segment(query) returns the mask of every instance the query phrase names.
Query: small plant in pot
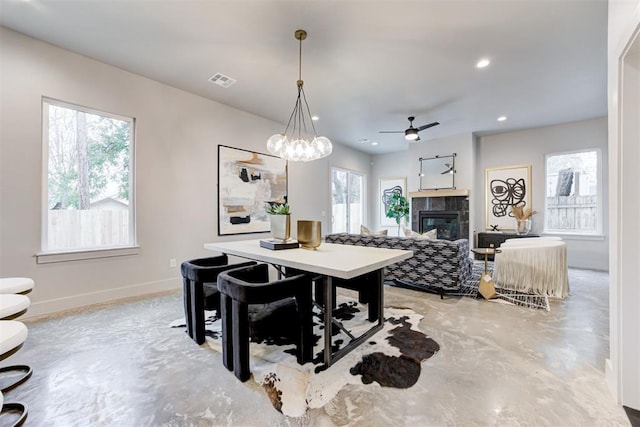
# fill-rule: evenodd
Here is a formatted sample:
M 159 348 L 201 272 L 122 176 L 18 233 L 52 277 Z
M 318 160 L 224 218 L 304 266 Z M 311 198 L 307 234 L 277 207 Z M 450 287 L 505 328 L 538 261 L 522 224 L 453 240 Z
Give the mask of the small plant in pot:
M 400 236 L 400 228 L 402 219 L 409 220 L 409 202 L 405 197 L 398 193 L 394 193 L 390 196 L 386 216 L 388 218 L 394 218 L 398 226 L 398 236 Z
M 278 239 L 286 242 L 290 237 L 290 205 L 285 201 L 284 203 L 276 202 L 268 202 L 268 206 L 266 208 L 266 212 L 270 215 L 271 233 L 274 239 Z
M 290 207 L 287 202 L 282 203 L 274 202 L 268 202 L 268 205 L 266 209 L 266 212 L 271 215 L 289 215 L 290 213 Z

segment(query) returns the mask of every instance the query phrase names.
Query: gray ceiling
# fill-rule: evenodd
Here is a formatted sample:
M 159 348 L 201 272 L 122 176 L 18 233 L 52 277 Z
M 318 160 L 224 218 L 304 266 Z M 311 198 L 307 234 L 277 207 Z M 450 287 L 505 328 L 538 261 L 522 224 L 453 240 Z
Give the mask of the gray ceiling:
M 0 0 L 0 25 L 121 68 L 278 122 L 286 123 L 295 102 L 298 73 L 298 43 L 293 34 L 299 27 L 310 33 L 303 43 L 302 79 L 312 112 L 318 115 L 317 130 L 330 139 L 370 153 L 384 153 L 408 149 L 402 134 L 378 134 L 379 130 L 406 129 L 408 115 L 416 116 L 415 126 L 438 120 L 442 125 L 420 132 L 422 145 L 433 139 L 461 133 L 489 134 L 604 116 L 607 112 L 606 85 L 607 0 L 421 0 L 199 0 Z M 236 84 L 226 90 L 206 80 L 218 71 L 238 80 Z M 475 69 L 475 63 L 484 56 L 493 62 L 485 69 Z M 504 123 L 495 121 L 501 114 L 509 117 Z

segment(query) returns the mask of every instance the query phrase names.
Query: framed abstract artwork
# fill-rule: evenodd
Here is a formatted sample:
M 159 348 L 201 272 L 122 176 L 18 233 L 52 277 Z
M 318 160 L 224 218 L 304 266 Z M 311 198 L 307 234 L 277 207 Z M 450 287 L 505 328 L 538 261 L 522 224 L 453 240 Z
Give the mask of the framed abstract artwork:
M 378 201 L 380 208 L 380 216 L 379 221 L 381 226 L 397 226 L 397 224 L 393 218 L 387 218 L 386 214 L 389 204 L 389 199 L 393 193 L 397 193 L 407 198 L 406 189 L 406 178 L 402 177 L 393 177 L 391 178 L 381 178 L 379 181 L 379 190 Z
M 531 207 L 531 165 L 520 165 L 514 166 L 495 168 L 487 168 L 485 182 L 486 208 L 486 228 L 492 230 L 497 226 L 497 230 L 510 230 L 514 229 L 514 218 L 511 213 L 511 207 L 519 204 L 525 208 Z
M 222 145 L 218 145 L 218 235 L 225 235 L 270 232 L 270 221 L 265 209 L 267 202 L 285 202 L 287 198 L 287 161 L 275 156 L 255 152 Z

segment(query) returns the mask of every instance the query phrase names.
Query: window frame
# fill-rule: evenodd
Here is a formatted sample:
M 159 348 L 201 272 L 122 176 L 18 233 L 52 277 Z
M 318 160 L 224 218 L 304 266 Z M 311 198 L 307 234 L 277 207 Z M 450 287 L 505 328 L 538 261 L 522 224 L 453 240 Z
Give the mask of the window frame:
M 337 166 L 330 166 L 330 181 L 329 185 L 330 191 L 332 191 L 333 179 L 333 172 L 336 171 L 347 173 L 347 183 L 349 180 L 349 175 L 353 174 L 361 177 L 362 181 L 362 194 L 361 198 L 362 208 L 362 222 L 363 224 L 367 222 L 368 213 L 367 204 L 368 189 L 367 180 L 368 178 L 366 173 L 361 171 L 353 170 Z M 335 220 L 333 217 L 333 200 L 331 197 L 331 213 L 332 211 L 330 226 L 331 224 L 331 232 L 334 233 L 334 226 Z M 350 221 L 350 208 L 347 214 L 347 226 Z M 346 196 L 349 197 L 349 191 Z M 349 189 L 348 184 L 346 189 Z
M 603 217 L 604 213 L 603 200 L 603 172 L 602 149 L 597 147 L 583 149 L 562 151 L 560 152 L 546 153 L 544 159 L 544 215 L 543 234 L 546 235 L 560 236 L 569 238 L 576 237 L 589 240 L 599 240 L 604 238 L 603 231 Z M 588 153 L 591 152 L 596 152 L 596 165 L 597 169 L 596 174 L 597 183 L 596 188 L 597 193 L 596 196 L 596 230 L 592 232 L 584 232 L 565 230 L 547 229 L 547 220 L 546 222 L 548 207 L 547 201 L 548 169 L 548 161 L 550 157 L 583 153 Z
M 129 117 L 56 99 L 42 96 L 41 105 L 42 121 L 41 125 L 42 133 L 42 178 L 41 201 L 41 234 L 40 251 L 35 254 L 37 264 L 112 257 L 139 254 L 139 248 L 137 240 L 136 205 L 135 159 L 136 133 L 136 117 Z M 129 243 L 124 245 L 67 249 L 48 249 L 49 178 L 49 106 L 55 106 L 127 122 L 131 125 L 129 151 Z

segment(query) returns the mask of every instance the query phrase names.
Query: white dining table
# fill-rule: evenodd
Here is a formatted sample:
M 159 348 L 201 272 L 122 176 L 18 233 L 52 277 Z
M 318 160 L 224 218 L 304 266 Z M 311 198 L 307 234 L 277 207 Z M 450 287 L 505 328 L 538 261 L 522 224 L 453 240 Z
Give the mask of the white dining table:
M 383 296 L 384 284 L 384 267 L 412 257 L 414 252 L 408 250 L 390 249 L 327 243 L 323 243 L 315 250 L 298 248 L 294 249 L 272 250 L 261 247 L 260 240 L 245 240 L 205 243 L 204 248 L 226 254 L 271 264 L 278 268 L 285 267 L 300 270 L 322 276 L 324 304 L 323 316 L 324 326 L 324 362 L 328 367 L 373 335 L 382 328 L 384 320 L 384 300 Z M 378 321 L 372 328 L 358 337 L 354 337 L 349 344 L 336 352 L 332 351 L 332 334 L 325 331 L 332 331 L 333 315 L 333 291 L 332 278 L 351 279 L 371 272 L 376 272 L 375 279 L 371 285 L 378 294 Z

